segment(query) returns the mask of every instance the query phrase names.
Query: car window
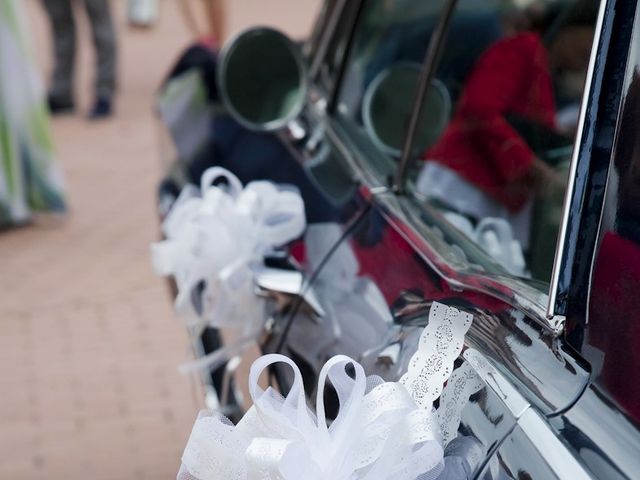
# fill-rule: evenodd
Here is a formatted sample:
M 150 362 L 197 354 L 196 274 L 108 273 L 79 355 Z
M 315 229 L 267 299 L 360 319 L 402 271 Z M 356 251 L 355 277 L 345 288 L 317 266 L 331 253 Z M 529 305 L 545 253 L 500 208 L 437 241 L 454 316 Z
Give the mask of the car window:
M 432 33 L 437 22 L 443 1 L 421 2 L 402 0 L 370 0 L 365 3 L 357 24 L 339 91 L 335 119 L 342 128 L 347 139 L 354 143 L 354 150 L 360 153 L 369 168 L 379 179 L 385 179 L 394 172 L 404 139 L 408 120 L 414 107 L 413 102 L 423 59 Z
M 569 168 L 599 4 L 596 0 L 541 2 L 512 1 L 490 2 L 460 1 L 452 15 L 430 89 L 438 90 L 448 97 L 452 107 L 448 112 L 423 109 L 407 176 L 408 190 L 417 202 L 440 214 L 428 216 L 432 221 L 449 223 L 461 231 L 510 274 L 540 280 L 543 287 L 550 279 Z

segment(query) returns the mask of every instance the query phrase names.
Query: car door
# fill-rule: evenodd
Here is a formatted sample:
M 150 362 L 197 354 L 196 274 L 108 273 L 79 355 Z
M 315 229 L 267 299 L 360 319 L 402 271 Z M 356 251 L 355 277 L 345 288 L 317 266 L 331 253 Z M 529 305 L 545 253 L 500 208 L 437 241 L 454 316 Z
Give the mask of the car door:
M 358 27 L 337 96 L 336 107 L 327 117 L 327 138 L 362 182 L 357 195 L 371 205 L 321 266 L 309 285 L 318 293 L 325 314 L 319 324 L 335 332 L 330 341 L 309 349 L 309 324 L 301 317 L 293 317 L 284 349 L 295 357 L 306 356 L 310 372 L 332 354 L 345 353 L 358 358 L 369 372 L 397 381 L 415 352 L 420 329 L 426 325 L 429 306 L 436 300 L 474 315 L 474 320 L 465 340 L 465 348 L 478 352 L 502 380 L 498 385 L 487 382 L 481 390 L 470 394 L 460 413 L 457 441 L 448 448 L 448 455 L 455 456 L 456 451 L 465 460 L 464 469 L 469 473 L 527 475 L 543 479 L 555 463 L 545 457 L 551 453 L 542 449 L 539 439 L 557 435 L 547 419 L 571 406 L 582 392 L 589 378 L 588 368 L 558 337 L 562 325 L 546 317 L 551 256 L 535 279 L 522 268 L 514 274 L 514 251 L 509 249 L 507 258 L 469 234 L 467 224 L 416 189 L 418 160 L 425 147 L 424 138 L 407 136 L 408 145 L 398 156 L 380 147 L 380 137 L 363 120 L 362 105 L 356 92 L 366 90 L 367 78 L 376 77 L 373 65 L 382 69 L 417 54 L 401 47 L 422 40 L 425 60 L 421 79 L 426 82 L 441 81 L 454 99 L 456 84 L 462 91 L 466 75 L 446 77 L 447 52 L 456 52 L 457 58 L 476 58 L 477 52 L 461 52 L 448 43 L 464 40 L 464 35 L 441 36 L 431 48 L 435 55 L 425 55 L 431 38 L 446 26 L 465 29 L 470 24 L 485 36 L 489 45 L 501 38 L 494 35 L 496 26 L 504 25 L 503 11 L 490 2 L 481 6 L 474 2 L 444 2 L 431 8 L 403 9 L 402 16 L 375 12 L 376 2 L 366 2 L 359 24 L 363 38 L 375 38 L 376 28 L 382 28 L 385 48 L 382 59 L 375 55 L 376 48 L 366 44 L 358 45 Z M 522 462 L 523 472 L 514 471 L 508 466 Z M 545 228 L 554 236 L 552 221 Z M 422 126 L 439 125 L 429 119 Z M 296 324 L 301 329 L 298 336 L 293 335 Z M 513 391 L 512 397 L 504 394 L 507 387 Z M 442 130 L 430 137 L 436 142 Z M 441 64 L 432 60 L 438 57 L 441 49 Z M 411 32 L 411 39 L 404 38 L 404 32 Z M 421 116 L 411 115 L 411 121 Z

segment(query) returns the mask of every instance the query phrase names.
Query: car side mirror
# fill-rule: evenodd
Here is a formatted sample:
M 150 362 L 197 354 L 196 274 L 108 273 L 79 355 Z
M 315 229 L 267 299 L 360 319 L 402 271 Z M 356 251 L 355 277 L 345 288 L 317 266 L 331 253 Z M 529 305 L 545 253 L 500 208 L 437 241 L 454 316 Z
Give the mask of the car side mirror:
M 415 95 L 420 79 L 421 65 L 409 62 L 403 62 L 392 65 L 380 72 L 368 86 L 363 99 L 362 110 L 363 122 L 369 136 L 379 149 L 394 157 L 401 156 L 409 118 L 414 107 Z M 415 150 L 422 153 L 438 139 L 450 118 L 452 108 L 450 95 L 447 88 L 441 81 L 434 79 L 426 95 L 415 142 Z
M 285 35 L 270 28 L 261 27 L 250 29 L 238 35 L 222 49 L 217 72 L 219 92 L 227 110 L 237 121 L 248 129 L 260 131 L 271 131 L 278 130 L 294 120 L 301 112 L 305 102 L 307 90 L 307 81 L 306 68 L 299 48 Z

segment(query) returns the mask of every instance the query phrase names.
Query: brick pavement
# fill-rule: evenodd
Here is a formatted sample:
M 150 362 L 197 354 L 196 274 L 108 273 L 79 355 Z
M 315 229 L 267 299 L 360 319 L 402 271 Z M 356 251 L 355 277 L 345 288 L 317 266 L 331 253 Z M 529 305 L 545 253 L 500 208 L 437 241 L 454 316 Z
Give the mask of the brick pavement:
M 157 234 L 153 192 L 160 172 L 157 133 L 151 113 L 152 96 L 159 80 L 188 39 L 172 1 L 164 0 L 161 22 L 151 31 L 129 31 L 124 22 L 124 0 L 114 2 L 120 35 L 122 76 L 116 118 L 93 126 L 78 116 L 56 119 L 54 129 L 59 155 L 67 176 L 71 213 L 65 221 L 37 225 L 0 234 L 0 477 L 15 480 L 48 479 L 166 479 L 175 477 L 181 452 L 200 402 L 191 380 L 177 374 L 176 365 L 189 357 L 186 335 L 173 318 L 165 287 L 150 271 L 147 247 Z M 297 35 L 305 31 L 319 1 L 315 0 L 237 0 L 231 5 L 230 20 L 232 31 L 251 23 L 276 23 Z M 37 1 L 28 1 L 37 47 L 46 69 L 47 30 Z M 84 40 L 78 60 L 81 67 L 78 85 L 89 89 L 91 61 L 89 43 Z M 79 98 L 81 108 L 89 105 L 86 93 Z

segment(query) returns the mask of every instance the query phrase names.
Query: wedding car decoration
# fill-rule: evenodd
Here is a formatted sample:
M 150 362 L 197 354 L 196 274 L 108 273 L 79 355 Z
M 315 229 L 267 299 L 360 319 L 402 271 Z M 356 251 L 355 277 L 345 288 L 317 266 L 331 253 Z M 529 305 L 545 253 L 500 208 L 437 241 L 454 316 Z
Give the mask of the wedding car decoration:
M 303 201 L 298 191 L 266 181 L 251 182 L 244 189 L 238 178 L 226 169 L 214 167 L 203 172 L 200 190 L 192 186 L 185 187 L 162 224 L 162 230 L 166 239 L 152 245 L 152 261 L 157 274 L 174 276 L 178 290 L 174 305 L 178 316 L 190 325 L 204 324 L 219 327 L 247 327 L 247 320 L 260 321 L 262 304 L 254 293 L 254 269 L 262 265 L 265 254 L 301 236 L 306 224 Z
M 309 409 L 302 376 L 296 364 L 285 356 L 273 354 L 260 357 L 252 366 L 249 378 L 249 391 L 254 404 L 236 426 L 216 412 L 203 412 L 197 419 L 183 455 L 178 480 L 298 480 L 303 477 L 307 480 L 409 480 L 438 478 L 445 468 L 444 447 L 454 435 L 447 429 L 456 423 L 451 417 L 459 416 L 460 395 L 479 388 L 472 369 L 466 368 L 457 375 L 458 380 L 446 388 L 438 411 L 433 408 L 433 402 L 442 392 L 443 385 L 453 370 L 453 363 L 462 350 L 464 337 L 471 323 L 472 316 L 434 302 L 427 326 L 423 332 L 419 349 L 410 362 L 407 373 L 400 382 L 385 382 L 379 377 L 367 377 L 362 366 L 347 356 L 335 356 L 326 363 L 319 375 L 315 398 L 316 413 Z M 264 390 L 259 387 L 259 377 L 265 369 L 280 361 L 293 369 L 293 385 L 285 397 L 270 387 Z M 339 410 L 335 419 L 329 423 L 325 413 L 324 394 L 328 379 L 339 398 Z M 440 424 L 440 418 L 445 419 L 445 430 Z M 443 408 L 448 410 L 442 415 L 438 412 Z M 466 387 L 467 379 L 474 385 Z

